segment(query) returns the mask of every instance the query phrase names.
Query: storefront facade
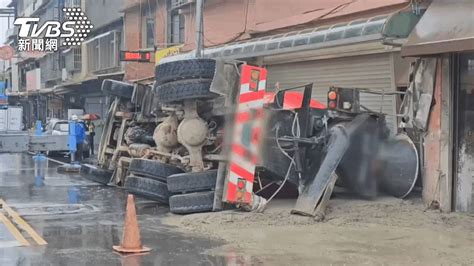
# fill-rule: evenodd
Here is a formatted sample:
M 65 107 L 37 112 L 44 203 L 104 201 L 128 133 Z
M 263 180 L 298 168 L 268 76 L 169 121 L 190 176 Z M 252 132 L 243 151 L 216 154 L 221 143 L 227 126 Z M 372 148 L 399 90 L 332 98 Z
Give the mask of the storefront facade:
M 434 0 L 412 32 L 402 50 L 402 56 L 424 58 L 436 58 L 438 63 L 436 70 L 436 84 L 430 117 L 431 124 L 427 136 L 433 136 L 430 141 L 438 144 L 436 152 L 431 154 L 432 160 L 426 162 L 427 173 L 432 173 L 424 179 L 432 189 L 432 196 L 426 199 L 425 202 L 437 202 L 443 211 L 474 212 L 474 70 L 474 18 L 471 13 L 474 8 L 474 1 L 464 0 L 454 2 L 449 0 Z M 438 94 L 436 88 L 440 89 Z M 426 158 L 431 157 L 427 154 Z

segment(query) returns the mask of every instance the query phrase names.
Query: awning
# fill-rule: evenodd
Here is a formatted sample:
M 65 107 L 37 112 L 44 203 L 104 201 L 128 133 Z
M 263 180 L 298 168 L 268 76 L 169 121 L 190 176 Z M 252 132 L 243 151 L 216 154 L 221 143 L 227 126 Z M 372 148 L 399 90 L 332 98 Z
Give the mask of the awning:
M 261 56 L 305 50 L 316 49 L 353 43 L 382 40 L 382 32 L 383 28 L 389 16 L 378 16 L 372 18 L 353 21 L 329 26 L 325 26 L 270 36 L 233 43 L 218 47 L 205 49 L 204 54 L 210 57 L 219 57 L 236 58 Z
M 80 80 L 78 80 L 62 83 L 58 85 L 54 86 L 53 93 L 56 95 L 61 95 L 73 92 L 79 87 L 81 86 L 83 82 L 85 82 L 96 79 L 96 77 L 92 76 L 88 76 Z
M 114 33 L 117 31 L 113 30 L 111 31 L 109 31 L 98 35 L 88 39 L 82 42 L 82 44 L 87 44 L 97 39 L 99 39 Z
M 418 20 L 418 17 L 406 12 L 401 11 L 391 14 L 387 14 L 374 17 L 345 22 L 329 26 L 323 26 L 285 33 L 240 41 L 214 47 L 204 49 L 203 53 L 204 57 L 213 58 L 241 59 L 260 56 L 266 56 L 297 52 L 347 45 L 372 42 L 383 42 L 387 40 L 401 39 L 405 40 L 411 30 Z M 192 58 L 195 54 L 190 52 L 164 58 L 159 62 L 161 63 Z
M 94 75 L 99 79 L 110 79 L 123 77 L 125 73 L 124 71 L 120 71 L 116 72 L 109 73 L 99 74 Z
M 52 93 L 53 92 L 53 88 L 44 88 L 39 90 L 21 91 L 22 92 L 18 91 L 13 92 L 11 91 L 7 91 L 6 95 L 10 97 L 24 97 L 42 95 L 47 95 Z
M 389 19 L 389 15 L 382 15 L 366 19 L 359 19 L 354 21 L 342 23 L 330 26 L 323 26 L 285 33 L 246 40 L 227 44 L 220 46 L 207 48 L 203 50 L 204 57 L 217 58 L 238 59 L 287 53 L 298 51 L 317 49 L 372 41 L 380 41 L 384 39 L 383 32 L 384 26 Z M 186 53 L 163 58 L 160 63 L 190 58 L 194 57 L 194 53 Z
M 55 86 L 54 89 L 54 93 L 55 95 L 59 95 L 71 93 L 78 92 L 78 88 L 84 85 L 87 87 L 91 87 L 87 85 L 92 82 L 101 82 L 101 80 L 109 78 L 112 79 L 117 79 L 121 80 L 124 74 L 124 71 L 120 71 L 118 72 L 108 73 L 92 75 L 89 75 L 79 80 L 77 80 L 60 84 Z
M 402 46 L 402 56 L 417 56 L 474 50 L 474 0 L 434 0 L 411 33 L 406 44 Z

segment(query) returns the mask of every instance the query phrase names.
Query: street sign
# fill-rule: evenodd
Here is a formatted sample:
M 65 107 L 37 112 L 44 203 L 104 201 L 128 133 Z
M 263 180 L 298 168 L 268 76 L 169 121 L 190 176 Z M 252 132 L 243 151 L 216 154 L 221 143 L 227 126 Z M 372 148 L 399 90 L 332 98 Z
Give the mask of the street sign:
M 6 85 L 4 81 L 0 81 L 0 109 L 6 109 L 8 106 L 8 98 L 5 94 L 5 89 Z
M 4 81 L 0 81 L 0 96 L 5 95 L 5 91 L 6 85 Z
M 120 51 L 120 61 L 137 62 L 150 62 L 151 60 L 151 52 L 133 51 Z

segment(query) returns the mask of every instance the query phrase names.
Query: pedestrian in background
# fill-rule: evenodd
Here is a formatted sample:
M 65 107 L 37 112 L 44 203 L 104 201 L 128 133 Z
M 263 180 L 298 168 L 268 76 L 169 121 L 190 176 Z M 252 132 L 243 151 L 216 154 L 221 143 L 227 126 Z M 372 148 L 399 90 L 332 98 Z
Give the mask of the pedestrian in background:
M 77 115 L 73 115 L 71 120 L 75 122 L 76 146 L 76 160 L 78 161 L 82 161 L 83 157 L 83 146 L 85 139 L 85 135 L 86 130 L 84 122 L 80 121 Z
M 90 155 L 94 155 L 94 142 L 95 130 L 95 126 L 91 119 L 87 121 L 87 126 L 89 134 L 88 137 L 89 139 Z

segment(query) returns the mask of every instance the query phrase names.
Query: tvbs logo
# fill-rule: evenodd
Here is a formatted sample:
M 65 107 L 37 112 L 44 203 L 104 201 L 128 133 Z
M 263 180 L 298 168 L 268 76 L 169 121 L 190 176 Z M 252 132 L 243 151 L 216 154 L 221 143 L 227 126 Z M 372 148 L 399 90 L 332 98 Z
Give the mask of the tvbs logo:
M 40 22 L 40 18 L 17 18 L 13 24 L 19 27 L 18 34 L 18 47 L 19 51 L 56 51 L 58 48 L 58 39 L 60 39 L 63 46 L 76 46 L 81 44 L 89 34 L 93 26 L 80 8 L 64 8 L 65 20 L 64 22 L 56 21 L 46 21 L 41 24 Z
M 60 22 L 56 21 L 46 21 L 38 30 L 39 24 L 39 18 L 19 18 L 15 20 L 14 24 L 20 27 L 18 35 L 21 38 L 36 38 L 40 37 L 43 32 L 45 38 L 71 37 L 74 35 L 75 30 L 74 28 L 75 22 L 68 21 L 61 24 Z

